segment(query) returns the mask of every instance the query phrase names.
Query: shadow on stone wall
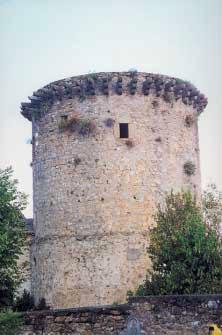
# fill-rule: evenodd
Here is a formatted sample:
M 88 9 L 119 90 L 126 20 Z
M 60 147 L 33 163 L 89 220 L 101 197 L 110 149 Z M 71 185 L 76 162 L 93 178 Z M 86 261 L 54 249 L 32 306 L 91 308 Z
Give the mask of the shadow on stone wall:
M 73 308 L 60 310 L 52 310 L 24 313 L 25 325 L 20 335 L 69 335 L 73 334 L 80 335 L 122 335 L 155 334 L 185 335 L 197 334 L 201 335 L 208 334 L 208 323 L 214 323 L 220 326 L 222 323 L 222 295 L 189 295 L 177 296 L 160 296 L 138 297 L 130 298 L 128 304 L 96 307 Z

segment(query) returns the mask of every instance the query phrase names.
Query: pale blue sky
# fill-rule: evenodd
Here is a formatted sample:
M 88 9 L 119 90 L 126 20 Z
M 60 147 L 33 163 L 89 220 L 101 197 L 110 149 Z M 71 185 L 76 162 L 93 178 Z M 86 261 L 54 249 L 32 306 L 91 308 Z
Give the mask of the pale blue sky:
M 31 124 L 20 115 L 20 101 L 26 101 L 28 96 L 35 90 L 52 81 L 71 76 L 86 73 L 90 71 L 122 71 L 134 68 L 143 71 L 166 74 L 189 80 L 208 96 L 209 104 L 199 121 L 201 158 L 202 182 L 203 186 L 212 181 L 222 190 L 222 143 L 221 139 L 222 125 L 222 113 L 219 104 L 222 93 L 222 0 L 98 0 L 0 0 L 0 99 L 1 103 L 0 114 L 0 167 L 13 166 L 22 190 L 31 195 L 32 188 L 31 153 L 31 145 L 26 143 L 31 136 Z M 31 197 L 26 214 L 31 217 Z

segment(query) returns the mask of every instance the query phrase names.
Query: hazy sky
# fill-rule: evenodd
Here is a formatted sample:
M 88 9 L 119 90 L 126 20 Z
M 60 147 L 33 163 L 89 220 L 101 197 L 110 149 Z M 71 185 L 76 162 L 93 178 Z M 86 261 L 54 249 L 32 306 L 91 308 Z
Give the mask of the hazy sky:
M 222 0 L 80 0 L 0 0 L 0 117 L 0 169 L 12 164 L 16 176 L 20 182 L 20 189 L 30 194 L 30 202 L 26 215 L 31 216 L 32 171 L 30 166 L 31 158 L 31 145 L 26 143 L 31 137 L 31 124 L 20 115 L 20 102 L 25 101 L 32 92 L 52 81 L 93 71 L 123 71 L 134 67 L 139 70 L 176 76 L 190 81 L 209 97 L 209 104 L 199 121 L 202 180 L 203 186 L 212 181 L 222 190 L 222 112 L 219 104 L 222 92 Z

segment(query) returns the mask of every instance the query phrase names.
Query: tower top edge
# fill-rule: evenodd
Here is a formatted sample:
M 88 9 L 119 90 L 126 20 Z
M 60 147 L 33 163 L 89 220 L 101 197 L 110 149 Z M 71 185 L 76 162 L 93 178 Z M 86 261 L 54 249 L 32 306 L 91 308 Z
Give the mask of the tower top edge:
M 106 72 L 90 73 L 82 75 L 74 76 L 55 81 L 48 84 L 34 92 L 32 96 L 29 98 L 30 102 L 21 102 L 21 112 L 24 117 L 31 121 L 34 112 L 38 110 L 40 111 L 42 106 L 50 108 L 55 101 L 67 98 L 79 98 L 80 100 L 94 96 L 115 94 L 119 95 L 126 94 L 133 95 L 137 94 L 146 95 L 152 94 L 157 97 L 161 97 L 168 102 L 173 99 L 178 100 L 180 98 L 185 105 L 192 105 L 199 115 L 207 105 L 208 102 L 206 96 L 199 91 L 194 85 L 189 82 L 178 78 L 160 74 L 132 71 L 128 71 L 124 72 Z

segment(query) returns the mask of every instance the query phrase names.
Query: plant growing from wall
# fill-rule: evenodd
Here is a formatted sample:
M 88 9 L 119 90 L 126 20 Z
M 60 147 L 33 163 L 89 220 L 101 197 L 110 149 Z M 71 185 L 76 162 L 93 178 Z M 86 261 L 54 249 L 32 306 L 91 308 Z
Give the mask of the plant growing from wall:
M 81 159 L 79 157 L 75 157 L 74 160 L 74 164 L 76 168 L 81 162 Z
M 194 175 L 196 170 L 195 164 L 193 162 L 189 161 L 187 161 L 184 165 L 184 172 L 189 176 Z
M 222 200 L 208 195 L 204 195 L 203 207 L 200 207 L 190 192 L 183 192 L 175 194 L 173 192 L 166 197 L 166 201 L 164 209 L 159 207 L 155 217 L 156 225 L 151 231 L 148 252 L 153 264 L 152 271 L 149 271 L 145 283 L 138 288 L 137 295 L 180 294 L 188 294 L 221 293 L 222 289 L 222 247 L 221 234 L 218 235 L 217 224 L 215 225 L 211 215 L 206 215 L 206 208 L 220 208 L 216 215 L 217 219 L 216 222 L 221 222 L 222 216 Z M 217 205 L 215 205 L 214 199 L 216 199 Z
M 185 118 L 185 124 L 187 127 L 191 127 L 194 123 L 194 117 L 191 115 L 187 115 Z
M 60 120 L 59 127 L 60 131 L 63 132 L 67 131 L 68 132 L 74 132 L 76 129 L 77 124 L 78 120 L 77 117 L 73 116 L 75 117 L 70 118 L 70 119 L 61 117 L 63 118 Z
M 157 100 L 153 100 L 152 104 L 154 108 L 158 107 L 159 106 L 159 102 Z
M 95 82 L 98 78 L 98 74 L 92 71 L 93 72 L 89 72 L 88 75 L 88 77 L 92 78 Z
M 87 120 L 81 119 L 78 124 L 78 133 L 83 136 L 88 136 L 94 132 L 95 128 L 95 126 L 93 122 L 89 120 Z
M 134 144 L 132 140 L 129 139 L 125 141 L 126 146 L 130 149 L 133 148 Z
M 82 119 L 77 116 L 74 116 L 69 119 L 68 118 L 66 119 L 62 118 L 60 121 L 59 126 L 59 128 L 61 132 L 65 132 L 66 131 L 70 133 L 75 132 L 82 136 L 87 136 L 92 135 L 95 129 L 95 124 L 90 120 L 86 119 Z

